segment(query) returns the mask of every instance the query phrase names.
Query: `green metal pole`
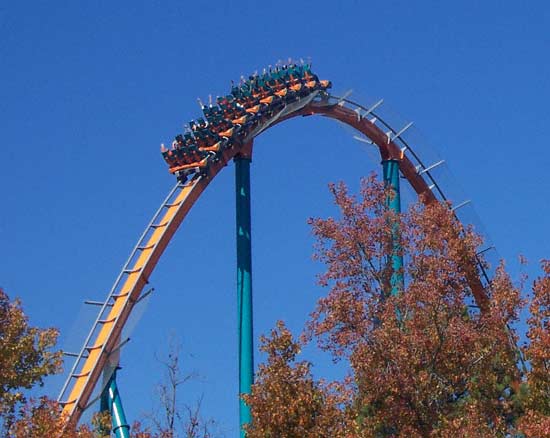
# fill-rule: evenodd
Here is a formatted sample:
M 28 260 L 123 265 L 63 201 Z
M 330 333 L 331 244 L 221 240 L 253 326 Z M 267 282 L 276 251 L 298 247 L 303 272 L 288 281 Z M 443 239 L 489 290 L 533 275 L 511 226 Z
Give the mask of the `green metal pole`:
M 250 194 L 250 166 L 251 160 L 250 156 L 239 156 L 235 158 L 236 184 L 236 222 L 237 244 L 237 282 L 238 316 L 239 358 L 239 394 L 250 394 L 253 382 L 253 325 L 252 302 L 252 274 L 251 251 L 251 217 Z M 244 401 L 240 399 L 239 411 L 240 417 L 240 437 L 245 438 L 243 426 L 251 421 L 250 409 Z
M 383 169 L 383 178 L 386 185 L 392 188 L 393 196 L 389 196 L 387 200 L 389 209 L 397 213 L 401 213 L 400 187 L 399 168 L 399 161 L 394 159 L 382 161 Z M 392 228 L 393 245 L 391 259 L 392 273 L 390 281 L 391 290 L 391 294 L 395 295 L 404 289 L 403 266 L 403 258 L 399 244 L 399 231 L 395 223 Z
M 108 383 L 103 392 L 101 397 L 100 408 L 102 412 L 107 411 L 111 413 L 112 430 L 116 438 L 130 438 L 130 427 L 126 419 L 116 381 L 116 369 L 109 379 Z

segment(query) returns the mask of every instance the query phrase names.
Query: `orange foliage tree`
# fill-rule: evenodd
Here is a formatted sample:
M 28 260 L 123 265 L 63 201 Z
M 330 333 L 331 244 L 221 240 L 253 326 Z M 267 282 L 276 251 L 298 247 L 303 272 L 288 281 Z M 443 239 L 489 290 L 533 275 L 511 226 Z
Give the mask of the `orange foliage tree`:
M 162 384 L 160 388 L 161 392 L 160 403 L 166 415 L 164 419 L 161 414 L 144 416 L 144 422 L 138 421 L 134 422 L 130 429 L 130 438 L 212 438 L 217 436 L 212 430 L 215 424 L 212 420 L 204 420 L 200 413 L 200 400 L 196 406 L 177 406 L 176 401 L 176 394 L 179 385 L 188 380 L 190 376 L 181 378 L 179 374 L 178 361 L 179 355 L 176 351 L 169 356 L 169 361 L 165 364 L 169 375 L 169 380 L 167 384 Z M 91 424 L 72 425 L 67 422 L 60 404 L 46 397 L 42 397 L 38 399 L 32 399 L 21 405 L 8 430 L 0 436 L 8 438 L 108 438 L 112 436 L 112 425 L 109 413 L 100 411 L 92 416 Z
M 42 384 L 45 377 L 58 371 L 61 363 L 61 353 L 52 351 L 57 338 L 57 331 L 53 329 L 42 329 L 29 325 L 28 318 L 23 311 L 19 300 L 11 301 L 6 293 L 0 288 L 0 432 L 8 430 L 15 419 L 17 410 L 26 402 L 25 391 L 33 386 Z
M 516 347 L 518 336 L 514 329 L 523 304 L 520 287 L 514 285 L 501 263 L 486 291 L 491 303 L 481 311 L 475 304 L 468 281 L 482 240 L 472 229 L 462 227 L 447 204 L 414 205 L 401 215 L 389 210 L 387 199 L 393 194 L 372 176 L 362 181 L 359 196 L 351 195 L 344 184 L 331 185 L 330 189 L 341 214 L 339 219 L 310 219 L 317 240 L 315 258 L 325 264 L 327 270 L 319 277 L 319 284 L 328 289 L 328 294 L 320 299 L 300 340 L 295 340 L 282 323 L 263 342 L 263 349 L 268 355 L 267 362 L 260 366 L 251 395 L 244 397 L 252 412 L 252 422 L 247 428 L 249 437 L 362 437 L 467 437 L 550 436 L 550 333 L 550 263 L 544 263 L 544 276 L 534 284 L 528 335 L 529 343 L 520 349 Z M 348 367 L 348 375 L 342 382 L 315 381 L 311 373 L 312 364 L 296 357 L 303 344 L 312 341 Z M 405 267 L 398 274 L 404 281 L 392 281 L 391 257 L 397 251 L 405 258 Z M 520 372 L 520 354 L 528 359 L 527 372 Z M 398 293 L 392 294 L 392 287 L 398 287 Z
M 529 390 L 526 405 L 527 412 L 520 420 L 520 428 L 528 437 L 550 437 L 550 261 L 546 260 L 542 264 L 544 275 L 535 281 L 529 310 L 531 315 L 528 321 L 529 329 L 527 335 L 529 342 L 524 348 L 526 358 L 530 365 L 526 378 L 529 386 Z

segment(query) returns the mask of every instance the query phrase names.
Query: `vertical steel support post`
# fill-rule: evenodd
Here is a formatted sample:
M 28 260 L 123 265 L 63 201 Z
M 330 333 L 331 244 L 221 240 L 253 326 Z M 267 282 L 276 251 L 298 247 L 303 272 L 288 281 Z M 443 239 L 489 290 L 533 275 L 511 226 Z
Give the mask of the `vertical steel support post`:
M 400 190 L 399 161 L 394 159 L 390 159 L 382 161 L 384 182 L 388 188 L 390 186 L 394 194 L 387 199 L 389 208 L 396 213 L 400 213 L 401 209 Z M 392 233 L 393 245 L 391 259 L 392 273 L 390 281 L 391 295 L 395 295 L 404 289 L 403 264 L 403 258 L 399 244 L 399 232 L 397 224 L 392 224 Z
M 253 325 L 252 282 L 251 237 L 251 213 L 250 180 L 251 146 L 250 144 L 250 153 L 240 155 L 235 158 L 236 206 L 237 262 L 237 284 L 238 318 L 239 356 L 239 394 L 250 394 L 254 376 L 253 353 Z M 246 436 L 243 426 L 251 421 L 250 407 L 240 398 L 239 410 L 240 422 L 240 434 L 242 438 Z
M 130 428 L 125 415 L 121 399 L 116 382 L 116 369 L 109 379 L 102 393 L 100 404 L 100 409 L 102 412 L 107 411 L 111 414 L 112 430 L 116 438 L 130 438 Z

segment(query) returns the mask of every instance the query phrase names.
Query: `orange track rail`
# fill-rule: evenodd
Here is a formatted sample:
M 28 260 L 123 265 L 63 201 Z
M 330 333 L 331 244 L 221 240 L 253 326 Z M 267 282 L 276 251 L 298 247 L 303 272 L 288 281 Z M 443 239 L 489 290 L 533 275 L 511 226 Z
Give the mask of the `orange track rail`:
M 117 349 L 122 330 L 133 308 L 156 265 L 165 249 L 189 211 L 213 178 L 236 156 L 240 154 L 250 153 L 252 138 L 246 145 L 236 145 L 222 154 L 219 161 L 210 164 L 206 176 L 197 175 L 181 188 L 174 201 L 170 203 L 160 221 L 132 267 L 122 287 L 116 297 L 108 315 L 88 350 L 88 355 L 81 367 L 70 379 L 70 384 L 67 388 L 69 395 L 63 403 L 63 412 L 71 423 L 76 423 L 89 402 L 93 391 L 107 362 L 109 355 Z M 400 170 L 424 203 L 430 203 L 437 200 L 424 178 L 418 173 L 413 163 L 401 150 L 378 126 L 366 119 L 360 117 L 351 109 L 323 101 L 309 103 L 300 109 L 276 120 L 272 125 L 280 123 L 287 119 L 298 116 L 308 116 L 317 114 L 338 120 L 352 127 L 369 138 L 378 146 L 383 159 L 395 159 L 399 161 Z M 482 308 L 487 304 L 488 298 L 475 268 L 472 267 L 468 280 L 478 305 Z

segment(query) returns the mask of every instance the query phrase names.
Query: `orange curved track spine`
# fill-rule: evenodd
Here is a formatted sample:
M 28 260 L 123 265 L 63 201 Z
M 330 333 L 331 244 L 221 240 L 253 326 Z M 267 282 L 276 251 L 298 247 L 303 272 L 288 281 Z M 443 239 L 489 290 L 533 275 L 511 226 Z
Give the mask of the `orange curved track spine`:
M 88 355 L 80 370 L 69 377 L 70 387 L 69 397 L 63 403 L 63 412 L 71 423 L 77 423 L 82 412 L 86 407 L 110 354 L 115 350 L 123 328 L 134 306 L 163 252 L 178 228 L 196 201 L 210 182 L 224 166 L 237 155 L 249 152 L 253 138 L 243 145 L 237 145 L 225 151 L 217 161 L 209 164 L 207 176 L 196 175 L 185 185 L 179 186 L 177 196 L 171 204 L 166 206 L 166 210 L 132 267 L 120 291 L 116 296 L 110 311 L 88 351 Z M 269 123 L 266 127 L 272 126 L 292 117 L 300 116 L 321 115 L 338 120 L 352 127 L 372 140 L 379 148 L 382 158 L 398 160 L 400 169 L 422 201 L 427 204 L 438 200 L 413 163 L 399 147 L 374 123 L 365 118 L 360 117 L 355 111 L 337 104 L 329 104 L 327 99 L 315 102 L 309 102 L 304 106 Z M 488 298 L 474 265 L 468 275 L 469 284 L 478 305 L 482 308 L 487 305 Z
M 160 257 L 178 228 L 191 208 L 212 179 L 236 153 L 228 153 L 217 163 L 211 165 L 208 177 L 197 176 L 182 187 L 172 203 L 167 208 L 159 223 L 147 242 L 131 270 L 114 302 L 112 307 L 93 344 L 88 350 L 89 354 L 81 369 L 75 377 L 68 399 L 63 404 L 63 413 L 68 416 L 70 422 L 77 422 L 90 397 L 111 352 L 117 348 L 116 344 L 135 302 L 146 284 Z

